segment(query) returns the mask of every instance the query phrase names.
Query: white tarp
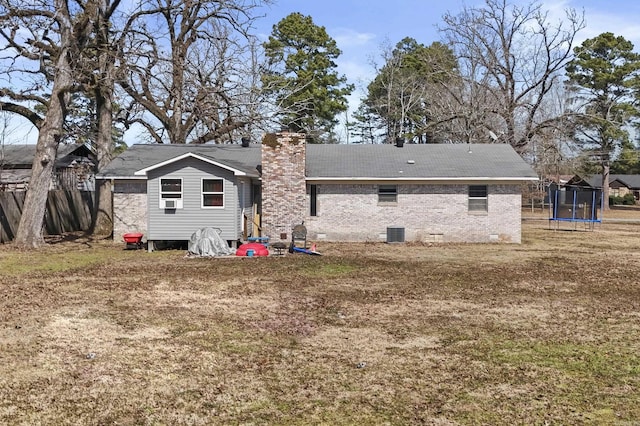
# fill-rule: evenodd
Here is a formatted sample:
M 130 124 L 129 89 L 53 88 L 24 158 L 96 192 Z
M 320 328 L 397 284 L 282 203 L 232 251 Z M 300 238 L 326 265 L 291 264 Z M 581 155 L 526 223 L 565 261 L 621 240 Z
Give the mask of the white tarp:
M 216 229 L 207 227 L 197 230 L 191 237 L 188 246 L 188 251 L 190 255 L 203 256 L 222 256 L 234 254 L 234 250 L 229 247 L 227 243 L 220 235 L 220 231 Z

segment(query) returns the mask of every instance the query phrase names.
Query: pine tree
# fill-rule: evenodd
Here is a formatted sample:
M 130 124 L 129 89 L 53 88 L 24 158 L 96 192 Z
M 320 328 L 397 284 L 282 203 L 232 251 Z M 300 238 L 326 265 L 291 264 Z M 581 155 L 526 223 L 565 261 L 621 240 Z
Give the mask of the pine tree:
M 347 97 L 353 90 L 353 86 L 346 83 L 346 77 L 337 75 L 335 60 L 341 53 L 335 42 L 327 33 L 325 28 L 314 24 L 311 17 L 296 13 L 292 13 L 275 25 L 268 41 L 263 45 L 268 59 L 268 69 L 262 74 L 262 81 L 265 92 L 274 96 L 281 124 L 295 131 L 306 131 L 314 138 L 326 133 L 330 133 L 337 123 L 336 115 L 347 110 Z
M 575 57 L 566 67 L 570 90 L 572 91 L 575 108 L 574 123 L 576 131 L 576 138 L 582 146 L 597 158 L 602 171 L 605 208 L 608 208 L 608 196 L 610 165 L 614 152 L 628 145 L 630 140 L 629 125 L 637 123 L 640 115 L 636 97 L 640 88 L 640 54 L 633 52 L 634 47 L 632 42 L 608 32 L 586 41 L 574 49 Z

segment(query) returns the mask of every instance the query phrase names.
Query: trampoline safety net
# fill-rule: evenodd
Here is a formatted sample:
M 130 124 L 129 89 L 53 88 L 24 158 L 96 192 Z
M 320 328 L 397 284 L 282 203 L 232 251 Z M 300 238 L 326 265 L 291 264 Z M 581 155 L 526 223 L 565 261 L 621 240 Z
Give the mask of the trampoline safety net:
M 559 189 L 552 190 L 549 198 L 551 203 L 550 208 L 550 220 L 580 222 L 600 222 L 599 213 L 602 202 L 602 192 L 600 189 L 563 187 Z

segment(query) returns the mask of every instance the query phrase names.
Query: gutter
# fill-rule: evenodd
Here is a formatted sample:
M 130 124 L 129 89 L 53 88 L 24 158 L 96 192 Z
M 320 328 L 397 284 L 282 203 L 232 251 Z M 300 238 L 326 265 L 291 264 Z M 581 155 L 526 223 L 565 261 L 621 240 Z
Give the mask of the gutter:
M 494 177 L 437 177 L 430 178 L 409 177 L 307 177 L 306 182 L 417 182 L 440 183 L 449 183 L 453 182 L 457 183 L 474 182 L 516 183 L 529 182 L 539 181 L 539 177 L 518 177 L 508 178 L 502 177 L 498 178 Z
M 123 180 L 147 180 L 147 176 L 124 176 L 104 175 L 95 175 L 96 179 L 100 179 Z

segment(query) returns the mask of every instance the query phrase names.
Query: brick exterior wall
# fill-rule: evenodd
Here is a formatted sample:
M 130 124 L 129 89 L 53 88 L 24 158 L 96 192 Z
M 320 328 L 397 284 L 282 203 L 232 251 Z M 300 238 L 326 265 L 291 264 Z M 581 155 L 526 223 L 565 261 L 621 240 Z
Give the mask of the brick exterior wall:
M 292 227 L 303 222 L 308 212 L 308 203 L 306 197 L 305 164 L 306 147 L 304 134 L 286 132 L 266 135 L 262 144 L 262 233 L 269 236 L 273 239 L 280 239 L 281 234 L 286 234 L 285 240 L 290 238 Z
M 344 241 L 386 241 L 387 227 L 403 227 L 405 231 L 405 241 L 436 242 L 521 242 L 521 193 L 519 185 L 488 185 L 488 212 L 480 214 L 468 211 L 468 186 L 459 184 L 444 185 L 422 185 L 416 184 L 398 185 L 397 204 L 378 204 L 377 185 L 358 184 L 354 185 L 335 185 L 323 184 L 317 186 L 317 196 L 318 216 L 305 218 L 309 240 Z
M 135 232 L 139 232 L 144 234 L 143 240 L 146 241 L 147 231 L 147 204 L 146 181 L 129 184 L 116 182 L 113 195 L 113 237 L 115 242 L 122 241 L 122 235 L 126 233 Z
M 317 184 L 317 216 L 309 216 L 310 203 L 305 176 L 305 161 L 306 147 L 303 134 L 289 133 L 266 135 L 262 145 L 262 235 L 270 236 L 274 240 L 290 240 L 292 227 L 304 221 L 310 241 L 386 241 L 388 227 L 404 227 L 405 241 L 430 242 L 521 242 L 521 185 L 488 185 L 488 212 L 468 212 L 468 184 L 398 184 L 397 203 L 378 203 L 378 184 Z M 136 181 L 120 181 L 115 184 L 113 197 L 114 240 L 121 241 L 125 232 L 140 232 L 147 235 L 148 225 L 146 182 Z

